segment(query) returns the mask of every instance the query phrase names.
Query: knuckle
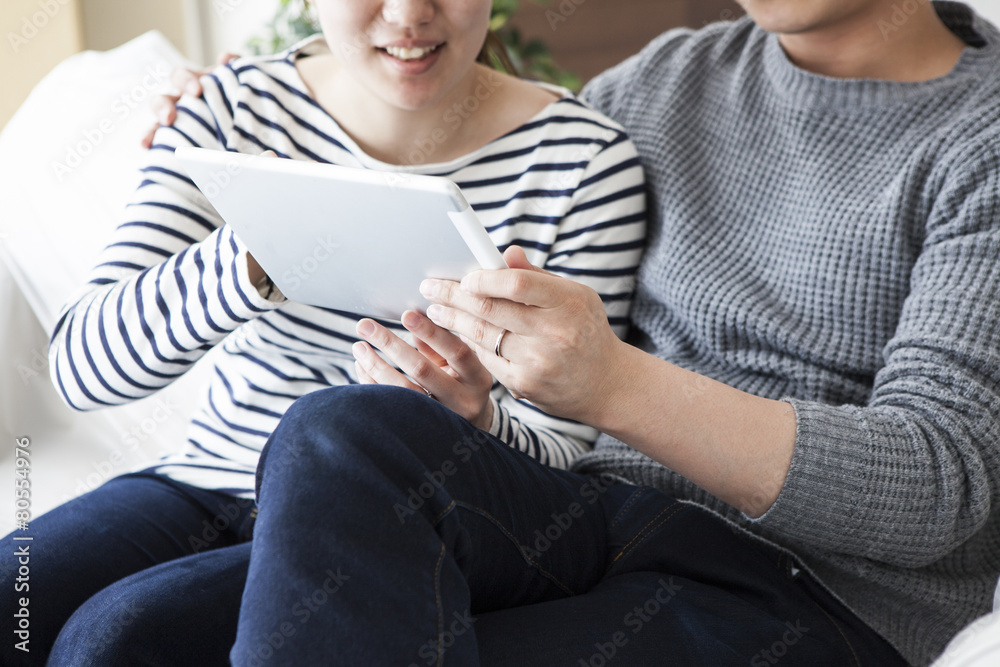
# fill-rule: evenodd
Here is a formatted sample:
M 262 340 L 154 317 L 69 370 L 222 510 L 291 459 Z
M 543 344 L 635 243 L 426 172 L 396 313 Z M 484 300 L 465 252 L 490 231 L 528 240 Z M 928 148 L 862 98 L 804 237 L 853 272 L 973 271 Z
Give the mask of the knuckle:
M 438 326 L 446 330 L 454 328 L 456 320 L 456 315 L 454 309 L 447 307 L 443 307 L 438 313 L 435 321 Z
M 473 350 L 467 346 L 463 345 L 457 348 L 453 358 L 456 363 L 460 365 L 470 363 L 473 358 L 477 358 Z
M 419 382 L 429 379 L 432 375 L 433 371 L 435 367 L 426 359 L 420 359 L 414 363 L 409 373 L 411 377 Z
M 473 303 L 473 309 L 476 314 L 484 318 L 488 318 L 496 312 L 496 305 L 493 299 L 489 298 L 476 298 Z
M 482 290 L 482 279 L 481 272 L 473 272 L 462 279 L 461 285 L 462 289 L 474 294 Z
M 510 274 L 510 279 L 509 289 L 511 294 L 514 299 L 519 301 L 529 289 L 530 279 L 529 275 L 521 271 L 517 271 Z
M 481 345 L 485 346 L 488 335 L 488 325 L 482 320 L 477 319 L 472 322 L 471 330 L 472 328 L 472 340 L 479 342 Z
M 442 300 L 449 303 L 453 302 L 456 297 L 456 283 L 449 281 L 442 281 L 439 287 L 439 295 Z

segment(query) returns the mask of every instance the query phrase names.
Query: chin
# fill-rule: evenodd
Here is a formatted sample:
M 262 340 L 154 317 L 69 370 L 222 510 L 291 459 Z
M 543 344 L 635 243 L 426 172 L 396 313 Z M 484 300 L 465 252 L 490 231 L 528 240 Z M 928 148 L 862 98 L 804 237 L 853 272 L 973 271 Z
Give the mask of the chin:
M 739 3 L 758 26 L 769 32 L 780 34 L 798 34 L 820 29 L 838 21 L 868 5 L 875 4 L 874 0 L 739 0 Z

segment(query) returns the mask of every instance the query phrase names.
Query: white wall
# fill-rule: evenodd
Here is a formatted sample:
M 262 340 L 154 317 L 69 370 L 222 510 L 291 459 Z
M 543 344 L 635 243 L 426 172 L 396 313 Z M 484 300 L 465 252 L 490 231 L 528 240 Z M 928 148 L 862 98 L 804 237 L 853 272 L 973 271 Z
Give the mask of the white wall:
M 1000 0 L 964 0 L 965 3 L 976 9 L 976 11 L 989 20 L 995 25 L 1000 26 Z
M 0 5 L 0 36 L 3 42 L 0 47 L 0 126 L 1 130 L 37 82 L 53 67 L 67 57 L 80 50 L 83 44 L 80 26 L 80 9 L 78 0 L 64 0 L 57 2 L 46 3 L 44 7 L 36 0 L 1 0 Z
M 279 5 L 278 0 L 82 0 L 84 32 L 87 48 L 105 50 L 119 45 L 153 28 L 158 29 L 193 63 L 213 64 L 218 54 L 224 51 L 244 53 L 247 40 L 252 36 L 258 34 L 274 15 Z
M 201 31 L 202 56 L 199 60 L 207 64 L 213 64 L 221 52 L 246 53 L 245 45 L 250 38 L 261 33 L 277 11 L 279 4 L 278 0 L 184 0 L 189 4 L 198 6 L 196 10 L 191 12 L 191 16 L 197 15 Z

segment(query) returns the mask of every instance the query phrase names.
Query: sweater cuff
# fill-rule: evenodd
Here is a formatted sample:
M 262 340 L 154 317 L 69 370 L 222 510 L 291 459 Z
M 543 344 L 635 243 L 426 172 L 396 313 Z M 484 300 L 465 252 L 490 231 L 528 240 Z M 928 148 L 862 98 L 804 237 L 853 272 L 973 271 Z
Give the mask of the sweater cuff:
M 865 461 L 859 454 L 870 449 L 866 444 L 868 437 L 856 414 L 857 408 L 849 406 L 838 407 L 786 397 L 782 400 L 792 405 L 796 416 L 796 437 L 792 460 L 777 500 L 761 517 L 749 519 L 769 532 L 803 544 L 816 545 L 835 544 L 841 531 L 851 524 L 851 518 L 856 514 L 861 497 Z M 772 489 L 761 489 L 765 494 Z
M 497 400 L 492 395 L 489 399 L 492 405 L 492 420 L 488 432 L 495 437 L 503 441 L 502 426 L 503 421 L 501 413 L 502 409 Z
M 240 296 L 252 310 L 258 311 L 271 310 L 275 309 L 287 301 L 279 289 L 268 279 L 259 289 L 250 279 L 247 259 L 248 249 L 234 232 L 226 226 L 234 251 L 233 264 L 235 279 L 235 286 Z

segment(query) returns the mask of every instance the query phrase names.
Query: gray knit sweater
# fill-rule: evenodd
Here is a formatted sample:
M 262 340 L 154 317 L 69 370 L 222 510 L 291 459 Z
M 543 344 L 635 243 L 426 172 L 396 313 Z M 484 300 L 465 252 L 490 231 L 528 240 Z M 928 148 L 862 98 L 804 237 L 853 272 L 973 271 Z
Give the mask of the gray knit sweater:
M 938 14 L 969 46 L 949 76 L 921 83 L 829 79 L 799 70 L 787 59 L 776 38 L 746 20 L 666 33 L 633 58 L 595 80 L 584 94 L 592 104 L 625 126 L 642 154 L 650 189 L 651 233 L 632 317 L 644 348 L 664 359 L 753 394 L 792 402 L 797 416 L 797 438 L 790 470 L 776 504 L 759 520 L 750 519 L 659 464 L 605 435 L 575 468 L 584 472 L 608 471 L 701 504 L 797 554 L 829 588 L 914 664 L 927 664 L 962 626 L 988 610 L 1000 571 L 1000 33 L 961 4 L 936 3 Z M 781 480 L 761 480 L 762 491 Z M 681 388 L 696 398 L 698 387 Z

